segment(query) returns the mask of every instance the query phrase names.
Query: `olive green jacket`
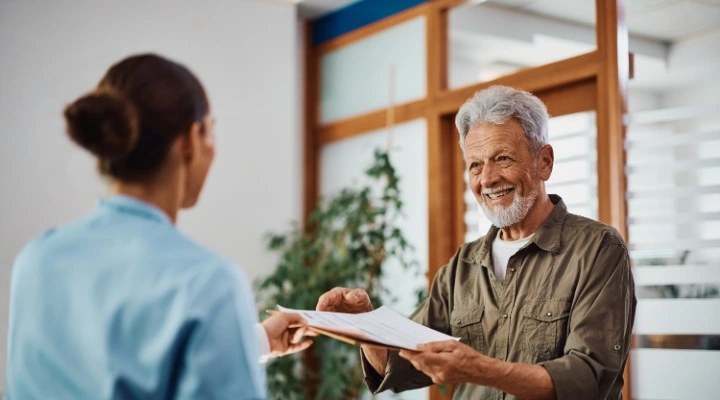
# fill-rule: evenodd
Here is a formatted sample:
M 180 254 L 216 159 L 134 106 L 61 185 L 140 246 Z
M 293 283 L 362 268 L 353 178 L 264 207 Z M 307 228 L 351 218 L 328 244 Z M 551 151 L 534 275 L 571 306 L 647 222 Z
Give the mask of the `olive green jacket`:
M 493 226 L 484 237 L 461 246 L 449 263 L 436 274 L 428 297 L 410 317 L 415 321 L 439 331 L 457 337 L 482 354 L 502 360 L 543 365 L 550 374 L 559 400 L 622 399 L 623 371 L 628 355 L 636 305 L 634 286 L 626 245 L 614 228 L 596 221 L 569 213 L 559 196 L 549 195 L 556 207 L 528 244 L 510 258 L 504 283 L 499 282 L 494 276 L 491 253 L 492 241 L 497 235 L 498 228 Z M 385 390 L 401 391 L 431 385 L 431 379 L 391 351 L 385 376 L 380 376 L 362 355 L 363 368 L 368 386 L 375 393 Z M 457 385 L 454 399 L 517 399 L 493 388 L 462 383 Z

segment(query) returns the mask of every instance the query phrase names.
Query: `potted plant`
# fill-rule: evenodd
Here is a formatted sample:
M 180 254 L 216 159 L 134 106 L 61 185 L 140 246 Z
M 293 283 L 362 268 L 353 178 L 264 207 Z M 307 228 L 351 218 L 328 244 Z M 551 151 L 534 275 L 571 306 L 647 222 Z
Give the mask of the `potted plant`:
M 403 204 L 400 197 L 399 180 L 387 152 L 376 150 L 372 165 L 365 171 L 373 186 L 349 187 L 332 196 L 320 200 L 314 212 L 309 216 L 307 230 L 295 222 L 287 232 L 270 234 L 268 244 L 270 250 L 279 254 L 279 261 L 274 272 L 256 283 L 261 311 L 280 305 L 296 309 L 314 309 L 320 295 L 336 286 L 364 288 L 377 308 L 389 292 L 382 282 L 384 263 L 393 257 L 405 268 L 419 274 L 418 263 L 411 258 L 412 249 L 397 223 L 402 214 Z M 268 381 L 271 397 L 278 399 L 357 399 L 366 388 L 359 364 L 359 355 L 356 347 L 321 336 L 316 339 L 314 345 L 302 355 L 287 356 L 270 362 L 267 369 Z M 418 298 L 423 297 L 420 289 Z

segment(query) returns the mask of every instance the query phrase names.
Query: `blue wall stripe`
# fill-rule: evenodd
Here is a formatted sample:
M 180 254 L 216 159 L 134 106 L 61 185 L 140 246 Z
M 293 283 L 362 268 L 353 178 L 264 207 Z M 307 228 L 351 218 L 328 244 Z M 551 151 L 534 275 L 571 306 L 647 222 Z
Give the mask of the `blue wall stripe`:
M 429 0 L 361 0 L 333 12 L 317 19 L 313 23 L 313 44 L 318 45 L 349 32 L 420 4 L 427 2 Z

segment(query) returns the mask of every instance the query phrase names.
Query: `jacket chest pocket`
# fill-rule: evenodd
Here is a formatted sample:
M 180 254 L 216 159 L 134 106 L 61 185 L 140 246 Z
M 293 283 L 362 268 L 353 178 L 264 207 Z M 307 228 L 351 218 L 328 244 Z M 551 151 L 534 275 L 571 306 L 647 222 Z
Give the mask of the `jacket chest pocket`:
M 521 311 L 522 319 L 522 351 L 528 354 L 536 362 L 547 361 L 561 356 L 566 341 L 570 304 L 566 299 L 546 300 L 541 301 L 530 301 L 524 305 Z
M 474 308 L 455 308 L 451 314 L 451 332 L 452 336 L 461 338 L 461 342 L 469 346 L 482 353 L 485 353 L 485 343 L 482 326 L 482 318 L 484 309 L 481 305 Z

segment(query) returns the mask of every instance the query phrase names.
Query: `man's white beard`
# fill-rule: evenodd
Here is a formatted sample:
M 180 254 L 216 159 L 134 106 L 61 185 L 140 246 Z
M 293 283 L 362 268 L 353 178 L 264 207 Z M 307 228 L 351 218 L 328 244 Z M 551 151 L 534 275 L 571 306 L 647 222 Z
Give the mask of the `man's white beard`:
M 492 211 L 487 205 L 484 198 L 483 201 L 480 205 L 484 213 L 494 226 L 502 228 L 515 224 L 523 220 L 526 216 L 536 200 L 538 196 L 538 191 L 534 191 L 523 197 L 514 192 L 514 199 L 510 206 L 504 207 L 496 205 Z

